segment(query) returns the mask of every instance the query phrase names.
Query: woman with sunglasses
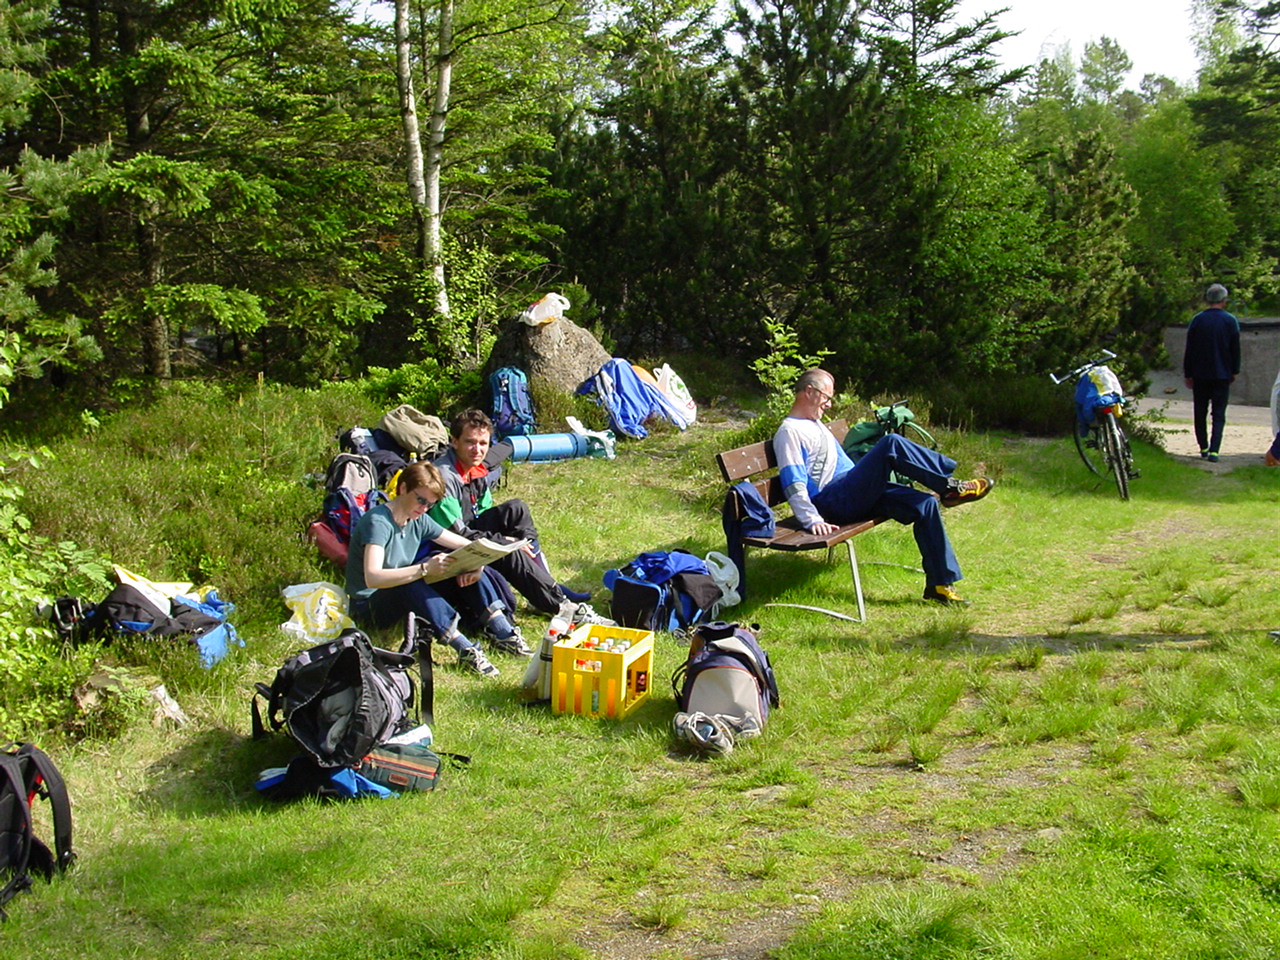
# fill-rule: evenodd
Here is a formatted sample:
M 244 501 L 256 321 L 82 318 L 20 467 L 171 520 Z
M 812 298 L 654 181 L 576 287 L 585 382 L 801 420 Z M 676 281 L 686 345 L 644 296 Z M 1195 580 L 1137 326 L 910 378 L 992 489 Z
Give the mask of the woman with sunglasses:
M 411 463 L 399 474 L 395 498 L 368 511 L 359 519 L 352 532 L 346 570 L 346 584 L 353 619 L 362 624 L 385 628 L 412 612 L 426 618 L 437 638 L 457 650 L 461 667 L 484 676 L 497 676 L 499 671 L 490 662 L 481 648 L 459 632 L 459 609 L 484 625 L 483 629 L 498 648 L 525 657 L 527 649 L 517 629 L 507 617 L 504 602 L 480 569 L 429 584 L 423 578 L 446 572 L 451 561 L 447 553 L 430 553 L 433 544 L 451 550 L 468 544 L 468 540 L 443 528 L 426 513 L 443 496 L 444 486 L 438 470 L 430 463 Z

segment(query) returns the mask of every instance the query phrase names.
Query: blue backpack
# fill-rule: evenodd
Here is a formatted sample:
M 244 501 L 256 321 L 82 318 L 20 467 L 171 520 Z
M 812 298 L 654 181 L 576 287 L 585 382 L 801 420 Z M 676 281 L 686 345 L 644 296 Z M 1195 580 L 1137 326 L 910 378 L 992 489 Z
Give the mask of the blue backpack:
M 644 552 L 622 568 L 607 570 L 603 581 L 611 591 L 611 617 L 622 626 L 636 629 L 669 631 L 679 636 L 704 619 L 724 593 L 711 577 L 703 560 L 684 550 Z
M 535 421 L 532 399 L 526 374 L 520 369 L 513 367 L 502 367 L 490 374 L 488 384 L 492 400 L 490 414 L 494 424 L 496 439 L 503 439 L 512 435 L 525 436 L 535 433 Z

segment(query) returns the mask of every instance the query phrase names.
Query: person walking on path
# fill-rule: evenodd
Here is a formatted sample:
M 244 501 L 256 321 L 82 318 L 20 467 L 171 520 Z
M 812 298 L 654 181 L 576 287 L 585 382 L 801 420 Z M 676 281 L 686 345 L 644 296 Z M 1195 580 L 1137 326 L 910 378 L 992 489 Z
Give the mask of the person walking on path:
M 1229 296 L 1228 288 L 1215 282 L 1207 288 L 1204 298 L 1207 308 L 1194 316 L 1187 329 L 1183 363 L 1184 381 L 1193 394 L 1194 430 L 1201 457 L 1212 462 L 1218 462 L 1226 415 L 1230 386 L 1240 372 L 1241 364 L 1239 325 L 1237 318 L 1224 309 Z M 1211 432 L 1206 429 L 1211 414 Z

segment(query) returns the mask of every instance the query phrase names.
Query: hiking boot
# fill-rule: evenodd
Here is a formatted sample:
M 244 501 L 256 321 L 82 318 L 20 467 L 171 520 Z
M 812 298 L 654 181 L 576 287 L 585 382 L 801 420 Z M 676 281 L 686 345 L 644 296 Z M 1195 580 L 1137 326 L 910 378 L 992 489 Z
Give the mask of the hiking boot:
M 518 627 L 514 627 L 513 632 L 507 636 L 501 638 L 490 636 L 489 645 L 496 650 L 516 657 L 529 658 L 533 656 L 533 651 L 526 643 Z
M 498 668 L 491 663 L 481 649 L 473 646 L 459 652 L 459 664 L 464 670 L 468 670 L 487 677 L 496 677 L 500 674 Z
M 617 626 L 616 621 L 600 615 L 588 603 L 579 603 L 576 608 L 571 619 L 575 625 L 591 624 L 606 626 Z
M 947 492 L 941 496 L 941 504 L 945 507 L 952 507 L 982 499 L 990 492 L 994 485 L 994 480 L 985 477 L 962 481 L 949 480 Z
M 969 602 L 960 597 L 954 590 L 951 585 L 934 585 L 927 586 L 922 599 L 939 603 L 946 606 L 969 606 Z

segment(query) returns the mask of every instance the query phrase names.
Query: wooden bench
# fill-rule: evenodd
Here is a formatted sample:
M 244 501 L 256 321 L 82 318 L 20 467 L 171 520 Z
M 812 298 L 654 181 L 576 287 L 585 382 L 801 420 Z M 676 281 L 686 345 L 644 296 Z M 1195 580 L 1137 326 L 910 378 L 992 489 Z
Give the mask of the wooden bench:
M 810 533 L 793 516 L 777 520 L 775 534 L 772 538 L 746 537 L 742 539 L 743 546 L 791 552 L 827 548 L 829 560 L 835 545 L 846 544 L 858 611 L 857 623 L 865 620 L 865 607 L 857 558 L 853 542 L 854 537 L 873 528 L 889 518 L 880 517 L 841 526 L 831 534 L 820 536 Z M 767 440 L 719 453 L 716 459 L 724 479 L 731 485 L 743 480 L 749 480 L 772 509 L 787 503 L 777 472 L 777 463 L 772 440 Z M 827 425 L 838 441 L 842 441 L 848 430 L 846 421 L 838 420 Z

